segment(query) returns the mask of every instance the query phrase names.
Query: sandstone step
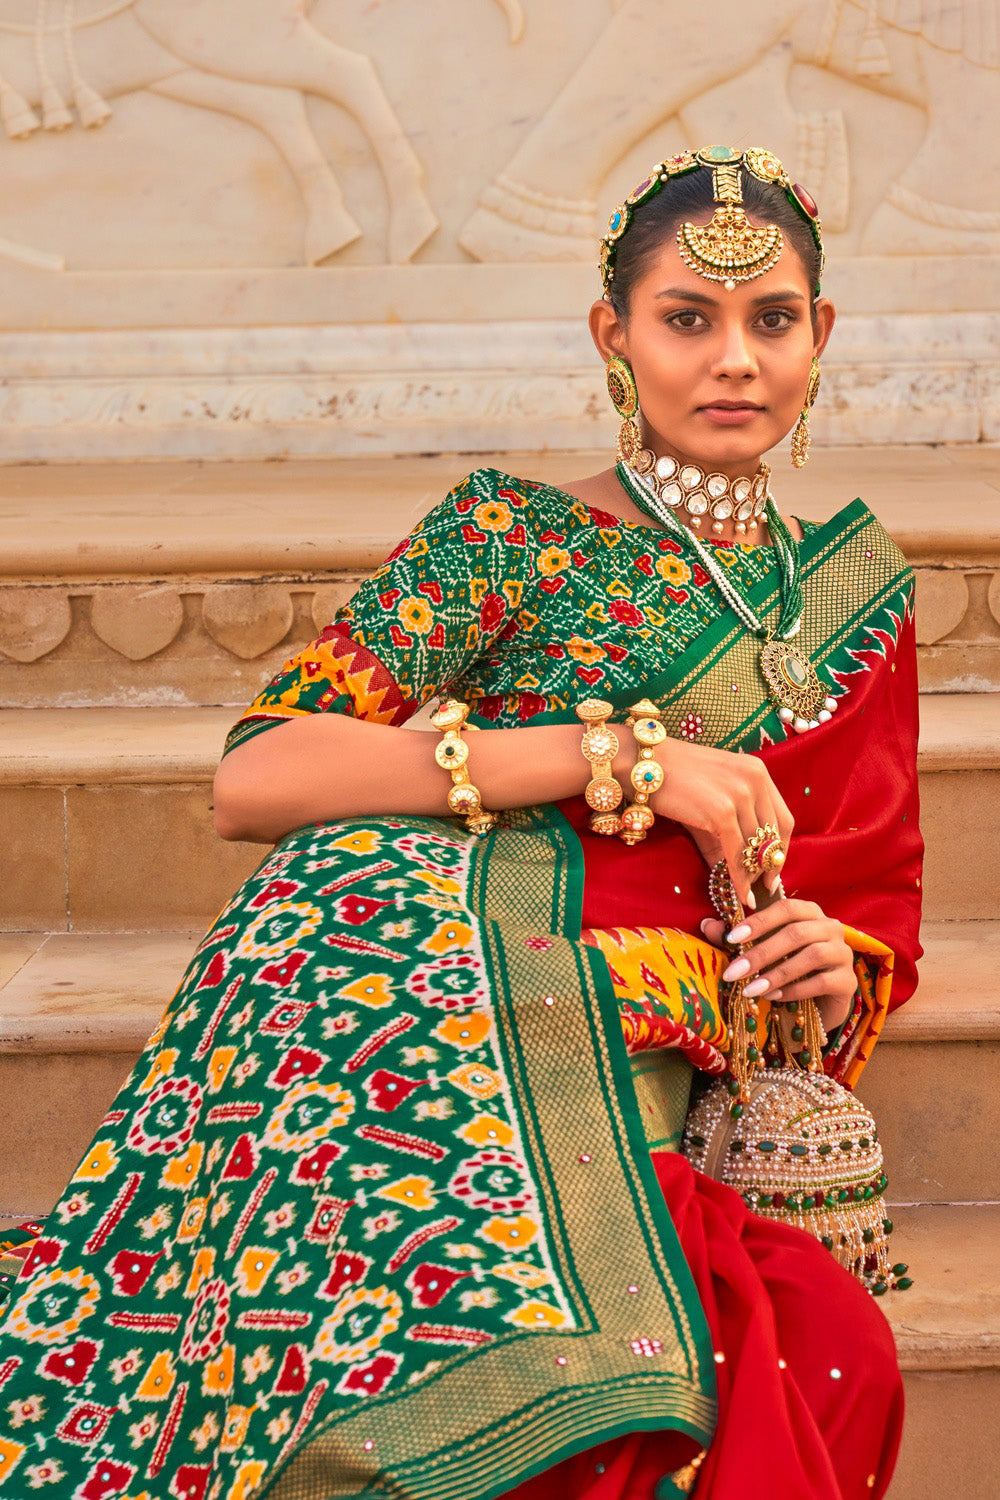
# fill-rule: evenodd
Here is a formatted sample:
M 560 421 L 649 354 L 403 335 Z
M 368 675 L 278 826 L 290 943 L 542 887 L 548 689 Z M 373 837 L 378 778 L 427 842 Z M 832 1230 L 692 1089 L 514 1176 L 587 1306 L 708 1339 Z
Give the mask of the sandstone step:
M 193 932 L 0 936 L 0 1097 L 4 1098 L 5 1150 L 0 1157 L 0 1214 L 36 1215 L 47 1211 L 65 1183 L 179 983 L 199 937 Z M 989 970 L 1000 939 L 1000 922 L 927 923 L 921 989 L 910 1003 L 890 1019 L 858 1092 L 874 1111 L 884 1145 L 892 1203 L 1000 1202 L 1000 1150 L 994 1133 L 974 1129 L 988 1119 L 1000 1054 L 1000 987 Z
M 997 1205 L 923 1207 L 895 1212 L 894 1248 L 909 1263 L 916 1285 L 882 1300 L 895 1334 L 906 1386 L 906 1419 L 899 1463 L 888 1500 L 938 1500 L 942 1494 L 962 1495 L 970 1500 L 995 1500 L 997 1484 L 992 1452 L 1000 1393 L 1000 1209 Z
M 607 465 L 606 452 L 533 453 L 270 462 L 35 465 L 0 468 L 0 702 L 9 707 L 245 703 L 294 647 L 311 638 L 394 544 L 471 467 L 490 464 L 558 484 Z M 885 523 L 918 571 L 918 618 L 923 686 L 928 692 L 1000 689 L 1000 448 L 975 444 L 929 448 L 818 449 L 802 474 L 778 460 L 779 491 L 792 512 L 825 520 L 859 491 Z
M 7 832 L 8 875 L 0 895 L 0 930 L 75 931 L 203 928 L 263 854 L 260 846 L 224 844 L 215 837 L 210 818 L 210 784 L 226 731 L 237 715 L 229 708 L 41 709 L 0 711 L 0 818 Z M 954 920 L 997 916 L 996 902 L 983 872 L 992 868 L 1000 797 L 1000 694 L 924 695 L 920 757 L 923 824 L 928 851 L 924 888 L 927 916 Z

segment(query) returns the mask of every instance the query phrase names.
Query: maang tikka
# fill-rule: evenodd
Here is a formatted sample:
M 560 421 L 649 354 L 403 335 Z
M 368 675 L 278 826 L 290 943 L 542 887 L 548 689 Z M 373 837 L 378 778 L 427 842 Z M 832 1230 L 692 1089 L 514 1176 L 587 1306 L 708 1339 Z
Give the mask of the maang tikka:
M 821 376 L 819 358 L 814 356 L 812 361 L 807 389 L 802 410 L 792 434 L 790 450 L 792 465 L 800 469 L 807 461 L 811 440 L 809 421 L 810 412 L 819 394 Z

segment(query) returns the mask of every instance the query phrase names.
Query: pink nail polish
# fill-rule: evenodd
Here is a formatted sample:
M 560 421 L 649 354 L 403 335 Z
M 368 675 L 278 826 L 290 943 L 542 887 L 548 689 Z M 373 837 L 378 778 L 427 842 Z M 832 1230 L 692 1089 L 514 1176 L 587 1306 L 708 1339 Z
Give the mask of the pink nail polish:
M 726 936 L 728 941 L 734 943 L 739 943 L 747 941 L 751 935 L 751 929 L 748 924 L 743 923 L 733 928 Z
M 749 959 L 741 957 L 734 960 L 724 971 L 722 977 L 725 982 L 734 982 L 747 974 L 751 967 Z
M 770 982 L 764 976 L 760 976 L 744 987 L 743 993 L 745 997 L 750 998 L 763 994 L 770 989 Z

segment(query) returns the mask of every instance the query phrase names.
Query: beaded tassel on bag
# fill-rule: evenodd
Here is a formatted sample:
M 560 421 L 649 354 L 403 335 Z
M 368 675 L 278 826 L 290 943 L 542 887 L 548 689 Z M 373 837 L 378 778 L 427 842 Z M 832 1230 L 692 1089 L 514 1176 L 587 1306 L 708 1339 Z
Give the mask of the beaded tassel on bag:
M 911 1286 L 905 1263 L 892 1264 L 889 1246 L 892 1222 L 885 1214 L 883 1157 L 874 1120 L 850 1092 L 824 1075 L 821 1052 L 826 1040 L 815 1002 L 769 1007 L 765 1019 L 757 1001 L 746 997 L 744 979 L 720 988 L 729 1031 L 729 1077 L 712 1083 L 696 1101 L 688 1117 L 682 1149 L 696 1169 L 736 1189 L 749 1209 L 764 1217 L 793 1224 L 814 1236 L 875 1295 Z M 729 931 L 744 921 L 744 912 L 724 861 L 711 871 L 710 892 L 713 905 Z M 737 944 L 733 951 L 746 952 L 749 944 Z M 775 895 L 784 895 L 779 881 Z

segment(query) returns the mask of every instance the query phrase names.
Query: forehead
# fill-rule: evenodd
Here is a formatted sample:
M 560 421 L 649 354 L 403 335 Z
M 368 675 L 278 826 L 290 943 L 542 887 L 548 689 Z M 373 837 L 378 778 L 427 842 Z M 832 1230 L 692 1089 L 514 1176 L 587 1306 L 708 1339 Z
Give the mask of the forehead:
M 775 264 L 765 273 L 748 280 L 738 281 L 733 291 L 727 291 L 722 284 L 704 277 L 687 265 L 681 255 L 675 232 L 670 232 L 660 244 L 651 249 L 634 286 L 634 295 L 654 299 L 666 289 L 676 289 L 701 300 L 707 298 L 724 306 L 742 306 L 782 292 L 794 291 L 811 300 L 810 281 L 802 257 L 786 235 L 781 252 Z

